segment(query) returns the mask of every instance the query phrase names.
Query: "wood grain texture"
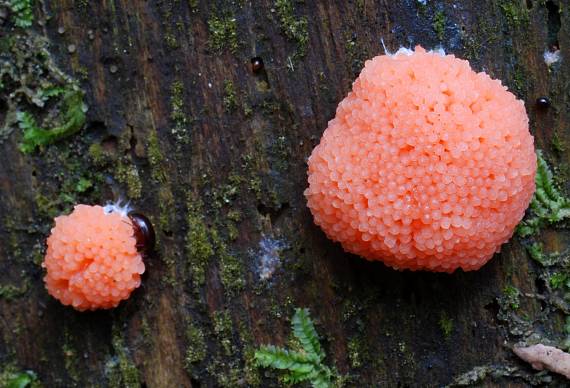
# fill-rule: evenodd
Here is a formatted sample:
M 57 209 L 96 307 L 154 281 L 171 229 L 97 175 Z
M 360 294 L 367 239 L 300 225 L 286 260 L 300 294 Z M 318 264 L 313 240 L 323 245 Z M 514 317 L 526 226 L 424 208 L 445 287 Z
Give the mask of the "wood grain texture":
M 442 386 L 478 365 L 515 366 L 521 375 L 485 380 L 488 386 L 526 386 L 534 372 L 511 353 L 510 346 L 534 332 L 555 342 L 563 338 L 564 314 L 531 295 L 544 293 L 538 267 L 516 237 L 480 272 L 449 274 L 397 272 L 345 253 L 313 224 L 302 193 L 306 186 L 306 160 L 366 59 L 383 52 L 381 38 L 389 50 L 419 44 L 429 48 L 439 45 L 508 85 L 526 103 L 536 144 L 562 172 L 570 159 L 570 153 L 553 151 L 552 137 L 570 141 L 569 47 L 570 5 L 564 1 L 428 1 L 426 7 L 415 1 L 292 1 L 293 17 L 286 24 L 277 1 L 105 0 L 99 2 L 47 0 L 37 6 L 34 33 L 48 37 L 49 51 L 60 68 L 80 81 L 89 108 L 87 126 L 81 133 L 28 156 L 17 149 L 21 134 L 16 130 L 0 147 L 0 286 L 14 285 L 21 291 L 13 297 L 0 297 L 0 362 L 35 371 L 46 386 L 278 386 L 274 371 L 259 371 L 252 365 L 252 351 L 261 344 L 286 344 L 290 335 L 289 320 L 295 306 L 310 308 L 327 353 L 328 364 L 351 376 L 351 386 Z M 147 270 L 142 285 L 129 300 L 113 311 L 78 313 L 49 298 L 43 286 L 40 264 L 53 215 L 69 210 L 73 202 L 104 203 L 121 195 L 154 221 L 159 240 L 156 252 L 146 258 Z M 518 314 L 527 332 L 511 330 L 513 315 L 502 321 L 498 300 L 511 285 L 522 292 Z M 547 230 L 541 237 L 546 250 L 564 250 L 570 235 L 565 230 Z M 269 281 L 260 280 L 260 256 L 274 253 L 280 262 Z M 552 44 L 560 45 L 563 61 L 549 70 L 541 55 Z M 547 94 L 553 105 L 545 112 L 536 109 L 535 98 Z M 305 19 L 308 33 L 290 34 L 291 23 Z M 81 177 L 94 184 L 83 192 L 70 190 Z M 250 60 L 261 56 L 265 69 L 253 74 Z M 18 33 L 7 24 L 2 27 L 2 36 Z M 0 104 L 0 119 L 5 120 L 6 100 Z M 441 321 L 452 322 L 447 334 Z M 443 23 L 434 23 L 437 14 L 443 15 Z M 262 245 L 278 242 L 273 251 Z M 563 383 L 555 375 L 552 385 Z

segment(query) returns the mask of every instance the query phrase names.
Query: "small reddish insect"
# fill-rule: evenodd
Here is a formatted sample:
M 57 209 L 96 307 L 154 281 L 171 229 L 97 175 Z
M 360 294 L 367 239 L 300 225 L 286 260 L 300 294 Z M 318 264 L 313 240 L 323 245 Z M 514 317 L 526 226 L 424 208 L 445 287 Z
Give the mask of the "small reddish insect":
M 255 57 L 251 59 L 252 72 L 257 73 L 261 72 L 264 68 L 264 64 L 263 61 L 261 57 Z
M 154 229 L 150 220 L 144 215 L 140 213 L 131 211 L 127 214 L 131 221 L 134 231 L 134 235 L 137 242 L 136 245 L 138 251 L 143 253 L 152 251 L 154 247 L 155 243 L 155 234 Z

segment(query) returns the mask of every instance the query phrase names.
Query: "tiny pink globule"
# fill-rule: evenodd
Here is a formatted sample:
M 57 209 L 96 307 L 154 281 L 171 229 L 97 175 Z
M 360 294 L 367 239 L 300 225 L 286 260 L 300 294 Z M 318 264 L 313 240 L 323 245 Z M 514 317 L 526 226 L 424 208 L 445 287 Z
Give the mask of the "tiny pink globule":
M 458 268 L 468 271 L 479 269 L 508 241 L 522 218 L 535 190 L 536 156 L 524 105 L 497 80 L 491 79 L 485 72 L 475 73 L 467 61 L 438 52 L 427 52 L 419 46 L 414 51 L 400 50 L 394 55 L 381 55 L 367 61 L 348 96 L 339 104 L 336 113 L 308 161 L 308 187 L 304 194 L 315 221 L 330 239 L 340 242 L 345 250 L 371 260 L 379 260 L 396 269 L 422 270 L 452 272 Z
M 146 270 L 141 256 L 136 249 L 136 241 L 131 220 L 126 215 L 119 212 L 109 212 L 100 206 L 76 205 L 71 214 L 56 217 L 55 224 L 47 241 L 47 252 L 42 266 L 48 271 L 44 279 L 48 293 L 65 305 L 69 305 L 80 311 L 113 308 L 129 297 L 132 291 L 140 285 L 140 275 Z

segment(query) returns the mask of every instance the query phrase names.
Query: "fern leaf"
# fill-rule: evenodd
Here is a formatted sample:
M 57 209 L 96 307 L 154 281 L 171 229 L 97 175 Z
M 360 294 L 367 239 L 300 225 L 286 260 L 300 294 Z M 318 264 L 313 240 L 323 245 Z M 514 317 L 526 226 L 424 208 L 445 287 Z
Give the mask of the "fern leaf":
M 309 310 L 297 308 L 292 319 L 292 325 L 293 333 L 300 342 L 305 352 L 321 361 L 324 359 L 325 355 L 321 348 L 318 335 L 314 327 L 314 325 L 309 315 Z
M 301 374 L 309 374 L 314 368 L 310 360 L 305 355 L 298 352 L 291 351 L 272 345 L 263 346 L 255 352 L 254 357 L 258 365 L 265 367 L 271 367 L 276 369 L 292 371 Z

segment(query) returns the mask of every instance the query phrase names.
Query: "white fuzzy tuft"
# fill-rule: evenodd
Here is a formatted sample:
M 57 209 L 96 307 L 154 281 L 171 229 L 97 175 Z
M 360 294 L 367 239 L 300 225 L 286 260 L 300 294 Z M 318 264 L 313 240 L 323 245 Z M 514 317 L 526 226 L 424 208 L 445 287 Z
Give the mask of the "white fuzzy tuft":
M 127 217 L 128 213 L 132 210 L 132 208 L 129 201 L 126 201 L 123 205 L 122 203 L 123 201 L 124 200 L 120 199 L 115 202 L 109 202 L 103 207 L 104 211 L 106 214 L 113 213 L 118 213 L 123 217 Z
M 258 269 L 260 280 L 269 280 L 277 268 L 280 264 L 280 252 L 288 246 L 284 241 L 271 238 L 271 237 L 262 236 L 262 238 L 259 243 L 258 260 Z
M 544 60 L 546 64 L 550 67 L 553 64 L 560 61 L 561 57 L 560 52 L 560 50 L 551 51 L 547 50 L 546 50 L 543 55 Z

